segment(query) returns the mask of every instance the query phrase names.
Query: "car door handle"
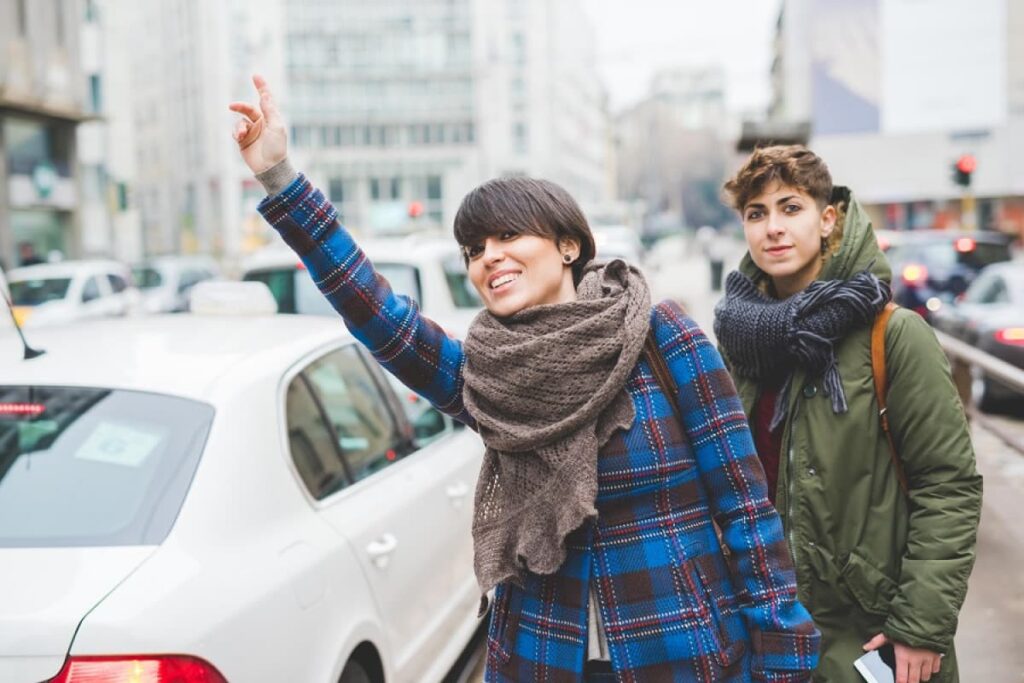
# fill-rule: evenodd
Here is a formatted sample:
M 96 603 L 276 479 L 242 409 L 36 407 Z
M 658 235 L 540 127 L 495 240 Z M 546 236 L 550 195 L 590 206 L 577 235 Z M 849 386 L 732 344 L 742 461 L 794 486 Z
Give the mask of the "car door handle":
M 469 493 L 469 486 L 464 482 L 460 481 L 456 483 L 448 486 L 444 489 L 447 496 L 454 501 L 464 498 Z
M 395 536 L 387 532 L 366 546 L 366 551 L 375 565 L 380 569 L 386 568 L 389 562 L 390 554 L 397 548 L 397 540 Z

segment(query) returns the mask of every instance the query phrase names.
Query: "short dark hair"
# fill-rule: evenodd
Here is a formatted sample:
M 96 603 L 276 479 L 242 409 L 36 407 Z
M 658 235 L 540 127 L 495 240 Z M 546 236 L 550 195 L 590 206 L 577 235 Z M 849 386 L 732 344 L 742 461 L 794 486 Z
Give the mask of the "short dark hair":
M 580 255 L 573 264 L 574 280 L 578 283 L 584 266 L 595 257 L 596 247 L 590 227 L 579 205 L 565 189 L 552 181 L 523 177 L 503 177 L 488 181 L 469 192 L 462 201 L 454 220 L 454 237 L 463 248 L 483 242 L 488 237 L 507 231 L 547 238 L 559 243 L 571 239 L 580 245 Z
M 805 192 L 813 198 L 821 210 L 830 203 L 832 192 L 832 178 L 824 161 L 808 148 L 801 145 L 776 145 L 756 149 L 735 175 L 724 184 L 724 190 L 733 208 L 742 212 L 748 203 L 763 192 L 771 183 L 778 182 Z

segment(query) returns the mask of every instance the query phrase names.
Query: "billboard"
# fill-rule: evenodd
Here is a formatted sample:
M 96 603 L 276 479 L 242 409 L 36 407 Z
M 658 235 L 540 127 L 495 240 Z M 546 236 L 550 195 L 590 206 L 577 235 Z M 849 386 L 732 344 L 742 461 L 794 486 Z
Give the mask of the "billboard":
M 1004 122 L 1007 115 L 1007 47 L 1006 0 L 880 0 L 881 53 L 884 57 L 882 76 L 882 131 L 892 133 L 943 130 L 974 130 L 987 128 Z

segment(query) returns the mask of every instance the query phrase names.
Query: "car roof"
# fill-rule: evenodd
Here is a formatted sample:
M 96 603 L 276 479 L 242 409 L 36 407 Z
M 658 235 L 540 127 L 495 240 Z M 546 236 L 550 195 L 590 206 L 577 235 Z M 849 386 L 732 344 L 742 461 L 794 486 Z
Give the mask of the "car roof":
M 439 257 L 460 256 L 458 246 L 454 239 L 432 236 L 411 235 L 407 237 L 397 238 L 378 238 L 358 240 L 358 244 L 371 261 L 398 263 L 418 264 L 435 260 Z M 282 245 L 276 244 L 253 253 L 243 260 L 243 271 L 296 266 L 299 262 L 299 257 L 290 249 Z
M 15 333 L 0 333 L 0 376 L 5 384 L 25 385 L 32 384 L 103 387 L 171 394 L 201 400 L 209 399 L 216 385 L 224 380 L 244 382 L 244 376 L 239 376 L 243 364 L 253 361 L 271 370 L 276 366 L 282 372 L 315 349 L 352 338 L 338 319 L 329 317 L 294 315 L 207 315 L 177 314 L 88 321 L 30 331 L 26 335 L 31 346 L 46 352 L 33 360 L 22 360 L 22 346 Z
M 9 281 L 18 281 L 36 279 L 69 278 L 81 275 L 111 272 L 121 273 L 128 270 L 127 266 L 119 262 L 111 260 L 92 259 L 84 260 L 63 261 L 55 263 L 45 263 L 21 267 L 11 270 L 7 274 Z
M 878 231 L 885 237 L 891 240 L 893 244 L 899 243 L 901 244 L 913 241 L 944 240 L 954 241 L 961 238 L 971 238 L 978 242 L 1004 244 L 1010 241 L 1010 236 L 1000 232 L 986 231 L 945 230 L 931 229 L 927 230 L 888 231 Z

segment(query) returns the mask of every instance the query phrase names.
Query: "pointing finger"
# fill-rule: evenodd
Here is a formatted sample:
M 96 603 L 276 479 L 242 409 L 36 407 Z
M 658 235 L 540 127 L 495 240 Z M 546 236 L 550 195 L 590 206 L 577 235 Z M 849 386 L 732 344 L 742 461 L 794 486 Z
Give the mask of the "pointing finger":
M 260 96 L 260 103 L 259 105 L 263 115 L 271 122 L 275 122 L 278 113 L 274 99 L 266 80 L 260 74 L 253 74 L 253 82 Z

